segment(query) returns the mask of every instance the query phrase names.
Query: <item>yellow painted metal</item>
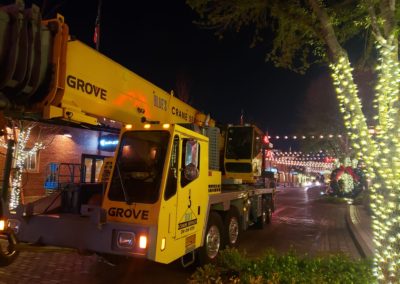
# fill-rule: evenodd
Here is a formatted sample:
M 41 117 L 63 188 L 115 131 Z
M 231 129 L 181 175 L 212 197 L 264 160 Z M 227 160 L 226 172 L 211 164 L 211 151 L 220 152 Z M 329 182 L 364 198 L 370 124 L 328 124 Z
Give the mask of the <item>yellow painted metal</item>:
M 153 204 L 144 204 L 138 203 L 128 204 L 125 202 L 113 201 L 108 198 L 108 194 L 110 186 L 110 182 L 108 182 L 107 185 L 102 204 L 102 208 L 107 212 L 107 221 L 127 223 L 138 224 L 146 226 L 156 225 L 158 221 L 158 214 L 160 206 L 160 201 Z M 109 181 L 110 175 L 114 170 L 117 155 L 114 155 L 114 157 L 105 159 L 103 163 L 102 174 L 100 178 Z M 122 216 L 118 214 L 114 214 L 114 208 L 119 208 L 123 210 L 123 212 L 130 211 L 129 213 L 130 217 Z M 135 124 L 132 129 L 126 130 L 121 131 L 120 138 L 125 131 L 130 131 L 133 129 L 144 129 L 142 124 Z M 164 188 L 165 178 L 165 174 L 163 173 L 161 188 Z M 105 174 L 105 170 L 110 172 Z M 154 242 L 151 240 L 150 245 Z M 160 125 L 155 127 L 161 127 Z M 112 164 L 110 167 L 110 161 Z M 103 168 L 107 166 L 107 169 Z
M 154 261 L 165 263 L 169 263 L 173 261 L 200 246 L 202 242 L 202 233 L 207 221 L 208 199 L 210 184 L 217 185 L 213 187 L 221 188 L 221 173 L 217 171 L 208 171 L 208 138 L 202 135 L 178 125 L 172 125 L 166 129 L 171 132 L 167 155 L 166 164 L 164 168 L 160 187 L 161 189 L 158 201 L 153 204 L 144 204 L 136 203 L 129 205 L 124 202 L 112 201 L 108 199 L 109 183 L 107 187 L 102 206 L 107 212 L 107 221 L 121 222 L 149 226 L 155 226 L 157 229 L 157 236 L 156 240 L 149 240 L 149 251 L 155 251 Z M 165 200 L 163 191 L 166 187 L 169 166 L 172 149 L 172 142 L 175 136 L 180 137 L 178 158 L 178 168 L 182 169 L 182 139 L 195 139 L 200 145 L 200 164 L 199 176 L 194 180 L 185 186 L 181 187 L 180 179 L 183 172 L 179 169 L 178 174 L 178 186 L 176 194 Z M 133 209 L 139 218 L 129 218 L 118 216 L 111 216 L 113 208 L 122 208 L 123 212 L 130 209 L 133 213 Z M 162 125 L 154 125 L 147 131 L 158 130 L 166 130 Z M 135 124 L 131 129 L 144 129 L 143 125 L 139 124 Z M 144 211 L 146 218 L 141 218 Z M 164 241 L 165 247 L 162 246 Z M 212 192 L 215 194 L 219 192 Z
M 256 179 L 261 177 L 262 171 L 261 167 L 262 163 L 262 155 L 261 151 L 262 139 L 264 135 L 262 131 L 258 127 L 254 125 L 236 125 L 230 127 L 238 128 L 243 127 L 247 127 L 252 126 L 253 132 L 251 139 L 253 145 L 252 148 L 252 153 L 251 158 L 247 159 L 228 159 L 224 154 L 224 163 L 230 163 L 234 164 L 235 163 L 242 164 L 246 163 L 251 165 L 251 171 L 247 172 L 232 172 L 225 169 L 225 173 L 224 178 L 233 180 L 236 179 L 248 184 L 254 183 L 258 180 Z
M 59 106 L 61 100 L 64 92 L 65 76 L 65 68 L 67 48 L 67 43 L 69 35 L 69 29 L 68 25 L 64 21 L 64 17 L 57 13 L 57 17 L 43 22 L 44 25 L 53 27 L 52 30 L 55 31 L 52 38 L 51 54 L 50 63 L 48 68 L 51 68 L 52 75 L 48 90 L 44 97 L 30 106 L 34 111 L 41 111 L 47 106 L 51 105 L 55 106 Z M 46 70 L 45 68 L 42 69 Z
M 233 172 L 225 171 L 224 179 L 237 180 L 241 180 L 243 184 L 244 183 L 254 183 L 255 181 L 255 176 L 253 172 L 243 172 L 245 173 L 239 172 Z M 249 159 L 225 159 L 224 162 L 227 163 L 247 163 L 251 164 L 251 160 Z
M 208 178 L 208 193 L 209 195 L 220 194 L 222 190 L 221 183 L 221 172 L 219 171 L 209 171 Z
M 210 181 L 208 166 L 208 138 L 204 136 L 179 126 L 175 124 L 174 131 L 171 136 L 177 135 L 180 137 L 179 164 L 179 168 L 182 168 L 182 139 L 195 139 L 200 145 L 200 165 L 199 176 L 182 188 L 180 181 L 183 171 L 178 171 L 178 185 L 177 192 L 174 196 L 167 200 L 161 199 L 161 206 L 159 211 L 158 234 L 156 249 L 155 261 L 163 263 L 169 263 L 201 246 L 202 240 L 202 234 L 207 221 L 208 199 L 208 189 Z M 162 239 L 165 238 L 165 249 L 162 251 Z
M 67 54 L 65 68 L 65 89 L 62 98 L 58 101 L 56 106 L 66 109 L 75 110 L 72 118 L 64 115 L 68 112 L 63 111 L 63 119 L 74 120 L 74 117 L 85 120 L 85 124 L 91 122 L 78 114 L 79 110 L 86 115 L 96 117 L 104 117 L 124 123 L 136 123 L 146 121 L 158 121 L 162 123 L 195 123 L 203 126 L 208 116 L 202 115 L 194 108 L 168 93 L 88 46 L 77 40 L 67 42 Z M 210 124 L 214 124 L 214 121 L 210 120 Z

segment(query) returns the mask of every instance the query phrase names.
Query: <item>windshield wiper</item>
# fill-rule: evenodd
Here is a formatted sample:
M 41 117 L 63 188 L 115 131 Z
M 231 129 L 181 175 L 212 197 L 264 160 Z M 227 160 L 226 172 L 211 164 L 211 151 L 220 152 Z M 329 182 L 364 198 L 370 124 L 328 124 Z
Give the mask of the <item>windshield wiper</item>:
M 124 197 L 125 202 L 129 205 L 133 204 L 132 203 L 132 202 L 129 197 L 124 185 L 124 182 L 123 182 L 119 166 L 119 164 L 117 161 L 116 165 L 118 173 L 119 179 L 120 177 L 120 182 Z

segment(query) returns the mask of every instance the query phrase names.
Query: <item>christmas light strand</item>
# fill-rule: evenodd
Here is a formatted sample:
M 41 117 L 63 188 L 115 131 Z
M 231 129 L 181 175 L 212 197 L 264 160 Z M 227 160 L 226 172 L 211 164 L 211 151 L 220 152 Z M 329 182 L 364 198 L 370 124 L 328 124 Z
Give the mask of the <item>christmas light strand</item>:
M 382 40 L 378 45 L 379 65 L 377 69 L 378 77 L 378 83 L 376 87 L 376 97 L 375 102 L 379 113 L 376 118 L 377 124 L 375 137 L 369 133 L 361 107 L 356 86 L 353 81 L 352 70 L 347 57 L 342 57 L 337 63 L 331 65 L 333 78 L 339 103 L 340 110 L 343 115 L 345 126 L 353 148 L 356 152 L 359 159 L 363 159 L 366 165 L 367 175 L 373 181 L 370 187 L 371 207 L 373 211 L 373 223 L 374 241 L 376 248 L 374 258 L 374 272 L 381 283 L 391 283 L 400 278 L 400 232 L 400 201 L 399 182 L 400 174 L 399 155 L 400 151 L 399 134 L 398 101 L 400 76 L 396 44 L 393 37 L 389 42 Z
M 269 134 L 268 139 L 273 140 L 301 140 L 323 139 L 327 139 L 342 138 L 345 136 L 341 134 L 320 134 L 318 135 L 276 135 L 272 136 L 270 135 Z
M 387 40 L 381 39 L 377 45 L 379 57 L 377 70 L 378 74 L 378 83 L 376 87 L 375 107 L 378 109 L 378 114 L 375 118 L 377 122 L 377 135 L 376 139 L 378 150 L 376 154 L 375 167 L 377 171 L 376 184 L 373 188 L 373 199 L 372 207 L 374 211 L 373 225 L 374 233 L 374 241 L 376 246 L 375 259 L 375 271 L 377 278 L 385 282 L 388 280 L 400 278 L 400 249 L 398 244 L 400 243 L 400 236 L 399 232 L 400 228 L 399 191 L 400 183 L 399 146 L 400 148 L 398 126 L 399 116 L 398 104 L 400 73 L 399 63 L 397 57 L 397 49 L 395 38 L 392 37 Z
M 300 160 L 315 160 L 328 159 L 331 161 L 330 162 L 336 158 L 328 151 L 326 151 L 312 152 L 304 153 L 300 151 L 288 152 L 284 152 L 279 150 L 275 150 L 271 153 L 273 157 L 292 157 L 296 158 Z
M 310 161 L 302 161 L 292 160 L 284 158 L 278 158 L 276 159 L 266 159 L 267 162 L 271 162 L 277 164 L 302 167 L 310 168 L 321 171 L 324 170 L 333 170 L 335 164 L 331 163 L 320 162 Z
M 11 182 L 9 209 L 12 210 L 16 208 L 20 204 L 21 198 L 21 193 L 22 175 L 24 167 L 24 163 L 27 158 L 31 155 L 35 155 L 40 150 L 45 148 L 41 142 L 37 143 L 30 149 L 26 151 L 26 146 L 29 140 L 32 127 L 29 127 L 25 130 L 21 129 L 18 135 L 17 144 L 13 147 L 14 151 L 15 166 Z M 7 144 L 4 142 L 4 138 L 0 142 L 0 146 L 7 148 Z

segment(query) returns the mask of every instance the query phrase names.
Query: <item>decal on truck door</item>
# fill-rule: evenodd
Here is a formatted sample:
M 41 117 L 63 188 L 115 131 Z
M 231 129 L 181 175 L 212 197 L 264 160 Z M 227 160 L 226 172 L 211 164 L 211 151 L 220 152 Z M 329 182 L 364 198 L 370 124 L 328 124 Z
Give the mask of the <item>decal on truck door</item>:
M 194 230 L 195 226 L 197 223 L 197 219 L 195 214 L 192 210 L 191 208 L 188 208 L 185 213 L 181 218 L 178 224 L 178 230 L 180 230 L 182 235 L 183 234 L 186 233 L 190 231 Z

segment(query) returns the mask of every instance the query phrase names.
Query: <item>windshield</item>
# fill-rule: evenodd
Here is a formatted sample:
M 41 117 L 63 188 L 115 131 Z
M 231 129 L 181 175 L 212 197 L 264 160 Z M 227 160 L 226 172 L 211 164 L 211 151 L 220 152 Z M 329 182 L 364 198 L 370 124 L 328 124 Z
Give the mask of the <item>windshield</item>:
M 166 155 L 168 142 L 170 136 L 168 131 L 135 131 L 124 133 L 119 147 L 116 165 L 113 174 L 108 197 L 110 200 L 119 201 L 126 201 L 129 203 L 153 203 L 158 200 L 162 173 Z
M 253 127 L 230 127 L 228 129 L 226 151 L 226 159 L 251 159 L 252 151 L 252 147 Z

